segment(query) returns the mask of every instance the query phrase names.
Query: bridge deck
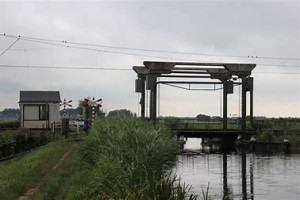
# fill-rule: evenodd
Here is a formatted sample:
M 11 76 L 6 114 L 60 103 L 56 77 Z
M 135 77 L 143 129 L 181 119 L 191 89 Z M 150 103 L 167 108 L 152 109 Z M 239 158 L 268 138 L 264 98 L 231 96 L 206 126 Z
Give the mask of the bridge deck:
M 173 130 L 177 135 L 178 137 L 183 136 L 189 138 L 230 138 L 237 138 L 238 135 L 241 134 L 241 131 L 236 129 L 229 129 L 225 131 L 224 131 L 221 129 L 198 129 L 187 128 L 183 129 L 179 129 Z M 252 131 L 248 130 L 246 134 L 248 135 L 252 135 L 253 133 Z

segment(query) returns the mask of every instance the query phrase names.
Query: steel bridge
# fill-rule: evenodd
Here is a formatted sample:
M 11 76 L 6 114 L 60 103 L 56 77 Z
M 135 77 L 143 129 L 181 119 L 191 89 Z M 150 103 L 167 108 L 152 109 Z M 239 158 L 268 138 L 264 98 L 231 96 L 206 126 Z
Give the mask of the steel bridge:
M 143 66 L 134 66 L 133 70 L 137 73 L 138 79 L 136 79 L 136 92 L 141 93 L 141 117 L 145 119 L 145 89 L 150 90 L 150 106 L 149 111 L 151 120 L 155 122 L 157 119 L 157 85 L 160 84 L 174 85 L 185 84 L 189 85 L 194 84 L 202 84 L 223 85 L 223 126 L 221 130 L 225 133 L 228 132 L 227 121 L 227 95 L 233 93 L 233 85 L 242 85 L 242 107 L 241 130 L 242 139 L 245 139 L 247 134 L 246 125 L 247 92 L 250 92 L 250 124 L 253 120 L 253 77 L 250 77 L 251 71 L 255 68 L 256 64 L 230 63 L 205 63 L 183 62 L 168 62 L 144 61 Z M 175 78 L 184 78 L 188 81 L 174 81 Z M 165 81 L 157 81 L 161 77 L 172 80 Z M 191 81 L 196 79 L 200 80 L 205 79 L 210 79 L 210 81 Z M 236 80 L 241 79 L 241 82 Z

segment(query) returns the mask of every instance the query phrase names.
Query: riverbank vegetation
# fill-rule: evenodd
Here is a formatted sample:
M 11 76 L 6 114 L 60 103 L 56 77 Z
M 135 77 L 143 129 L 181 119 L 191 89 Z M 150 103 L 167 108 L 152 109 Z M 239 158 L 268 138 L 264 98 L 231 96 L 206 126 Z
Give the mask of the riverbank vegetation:
M 269 118 L 271 119 L 265 118 L 255 118 L 254 128 L 257 134 L 257 140 L 263 142 L 282 142 L 286 139 L 294 146 L 300 146 L 300 119 L 296 118 Z
M 67 142 L 59 141 L 48 144 L 36 151 L 0 164 L 0 182 L 5 184 L 0 185 L 0 199 L 13 199 L 17 196 L 23 193 L 29 188 L 39 183 L 41 184 L 32 199 L 39 199 L 155 199 L 196 199 L 196 196 L 188 193 L 189 187 L 181 183 L 171 169 L 175 166 L 177 161 L 178 145 L 164 126 L 153 124 L 133 117 L 127 118 L 114 117 L 110 118 L 103 118 L 94 122 L 94 124 L 88 136 L 83 141 L 79 142 L 74 146 L 74 142 Z M 71 144 L 73 149 L 57 169 L 51 173 L 51 177 L 47 175 L 61 154 L 71 148 Z
M 64 191 L 64 199 L 183 199 L 188 196 L 187 192 L 188 188 L 180 185 L 175 176 L 171 174 L 171 169 L 176 163 L 176 156 L 178 152 L 178 145 L 164 127 L 147 122 L 134 118 L 118 118 L 107 118 L 99 120 L 95 123 L 89 135 L 78 150 L 78 154 L 82 162 L 80 173 L 76 174 L 71 178 Z M 192 195 L 188 197 L 192 199 L 196 197 Z

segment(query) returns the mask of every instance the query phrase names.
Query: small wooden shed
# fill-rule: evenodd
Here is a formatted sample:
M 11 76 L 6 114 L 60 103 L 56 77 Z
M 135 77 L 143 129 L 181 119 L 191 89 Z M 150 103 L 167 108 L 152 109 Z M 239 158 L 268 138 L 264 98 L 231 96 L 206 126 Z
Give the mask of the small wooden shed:
M 51 127 L 51 123 L 59 120 L 59 109 L 61 100 L 59 91 L 20 91 L 20 97 L 19 101 L 20 109 L 20 127 L 22 128 L 43 129 L 47 129 Z

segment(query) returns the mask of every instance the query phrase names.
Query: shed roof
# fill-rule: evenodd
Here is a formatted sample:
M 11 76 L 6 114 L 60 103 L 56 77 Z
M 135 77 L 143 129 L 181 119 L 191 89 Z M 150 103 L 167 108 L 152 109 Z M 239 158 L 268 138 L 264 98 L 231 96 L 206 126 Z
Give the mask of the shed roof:
M 59 91 L 20 91 L 20 96 L 19 103 L 28 102 L 46 102 L 57 103 L 61 102 L 60 95 Z

